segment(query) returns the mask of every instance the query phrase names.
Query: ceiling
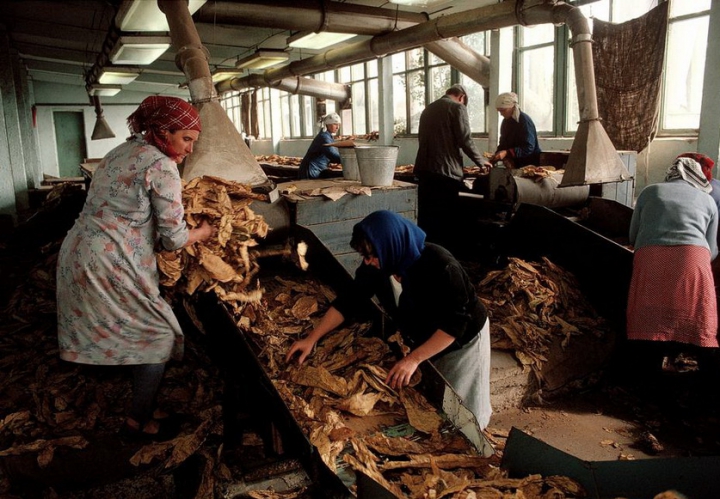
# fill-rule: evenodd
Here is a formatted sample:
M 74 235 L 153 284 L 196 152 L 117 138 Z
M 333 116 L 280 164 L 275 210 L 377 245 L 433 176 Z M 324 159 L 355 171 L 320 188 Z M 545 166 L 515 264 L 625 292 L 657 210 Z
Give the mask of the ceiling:
M 0 4 L 0 29 L 6 29 L 11 50 L 16 50 L 32 81 L 44 81 L 86 87 L 85 75 L 93 67 L 102 51 L 122 0 L 3 0 Z M 383 0 L 348 0 L 344 1 L 312 0 L 239 1 L 227 0 L 208 0 L 192 16 L 203 44 L 210 54 L 210 71 L 220 68 L 233 68 L 235 61 L 252 53 L 258 48 L 288 50 L 292 61 L 315 55 L 320 51 L 287 47 L 287 38 L 298 30 L 288 19 L 264 21 L 259 26 L 257 21 L 243 24 L 243 19 L 222 15 L 236 4 L 246 6 L 250 4 L 257 5 L 257 9 L 269 9 L 284 5 L 305 10 L 315 16 L 329 8 L 338 9 L 362 7 L 384 9 L 391 16 L 406 12 L 415 14 L 425 12 L 430 18 L 459 12 L 498 2 L 495 0 L 428 0 L 426 6 L 399 5 Z M 122 88 L 143 93 L 188 96 L 184 88 L 185 76 L 175 65 L 175 51 L 172 47 L 153 63 L 142 67 L 140 77 Z M 339 45 L 351 44 L 370 35 L 360 35 Z M 304 15 L 298 15 L 298 26 L 302 25 Z M 155 2 L 155 0 L 134 0 L 142 2 Z

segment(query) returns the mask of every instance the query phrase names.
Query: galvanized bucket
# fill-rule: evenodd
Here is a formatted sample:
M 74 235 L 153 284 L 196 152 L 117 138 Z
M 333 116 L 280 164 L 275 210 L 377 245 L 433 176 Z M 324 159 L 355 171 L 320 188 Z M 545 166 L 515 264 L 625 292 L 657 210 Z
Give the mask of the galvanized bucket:
M 338 149 L 343 169 L 343 178 L 349 180 L 360 180 L 358 167 L 358 163 L 354 147 L 339 147 Z
M 368 145 L 366 146 L 356 146 L 355 150 L 361 182 L 362 186 L 392 186 L 399 146 L 390 146 Z

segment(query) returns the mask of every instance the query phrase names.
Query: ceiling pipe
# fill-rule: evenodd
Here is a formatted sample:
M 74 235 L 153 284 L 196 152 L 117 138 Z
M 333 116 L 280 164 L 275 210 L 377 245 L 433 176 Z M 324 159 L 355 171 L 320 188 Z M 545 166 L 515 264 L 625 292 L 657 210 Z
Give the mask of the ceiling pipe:
M 246 77 L 233 79 L 218 83 L 216 87 L 219 93 L 230 91 L 241 91 L 249 89 L 269 86 L 294 94 L 305 95 L 318 98 L 324 98 L 341 102 L 347 101 L 350 97 L 350 89 L 349 85 L 338 83 L 328 82 L 305 77 L 289 77 L 278 81 L 270 82 L 266 81 L 262 74 L 251 74 Z
M 241 2 L 215 1 L 208 2 L 193 15 L 197 22 L 212 24 L 224 24 L 283 29 L 298 31 L 327 31 L 365 35 L 375 35 L 382 32 L 388 32 L 406 28 L 427 21 L 427 14 L 369 7 L 330 1 L 311 1 L 273 0 L 271 1 Z
M 183 179 L 188 180 L 205 175 L 210 175 L 255 186 L 268 185 L 268 179 L 218 100 L 213 83 L 208 61 L 208 53 L 201 41 L 187 6 L 187 0 L 157 0 L 159 9 L 166 15 L 173 47 L 176 51 L 176 65 L 186 75 L 192 102 L 198 109 L 202 124 L 203 130 L 194 148 L 194 152 L 187 158 L 182 175 Z

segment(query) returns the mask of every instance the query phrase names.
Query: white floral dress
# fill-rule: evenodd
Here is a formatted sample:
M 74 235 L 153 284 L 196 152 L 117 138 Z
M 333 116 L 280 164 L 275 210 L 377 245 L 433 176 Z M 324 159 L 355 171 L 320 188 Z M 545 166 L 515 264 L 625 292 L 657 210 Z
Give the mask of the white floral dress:
M 179 359 L 182 355 L 183 338 L 180 326 L 169 304 L 159 294 L 159 279 L 154 248 L 158 239 L 167 250 L 178 249 L 188 241 L 188 230 L 184 221 L 181 181 L 176 163 L 138 135 L 108 153 L 100 163 L 93 177 L 84 208 L 63 243 L 58 257 L 57 280 L 58 333 L 61 359 L 78 363 L 102 365 L 127 365 L 165 363 L 172 356 Z

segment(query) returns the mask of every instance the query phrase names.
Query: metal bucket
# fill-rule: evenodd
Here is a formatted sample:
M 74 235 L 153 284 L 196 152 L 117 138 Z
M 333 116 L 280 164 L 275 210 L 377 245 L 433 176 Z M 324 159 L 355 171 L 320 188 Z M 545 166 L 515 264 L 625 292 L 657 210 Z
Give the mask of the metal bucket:
M 381 146 L 369 145 L 367 146 L 356 146 L 355 150 L 361 182 L 362 186 L 392 186 L 399 146 Z
M 343 171 L 343 178 L 350 180 L 360 180 L 360 177 L 358 167 L 358 163 L 354 147 L 339 147 L 338 149 L 341 160 Z

